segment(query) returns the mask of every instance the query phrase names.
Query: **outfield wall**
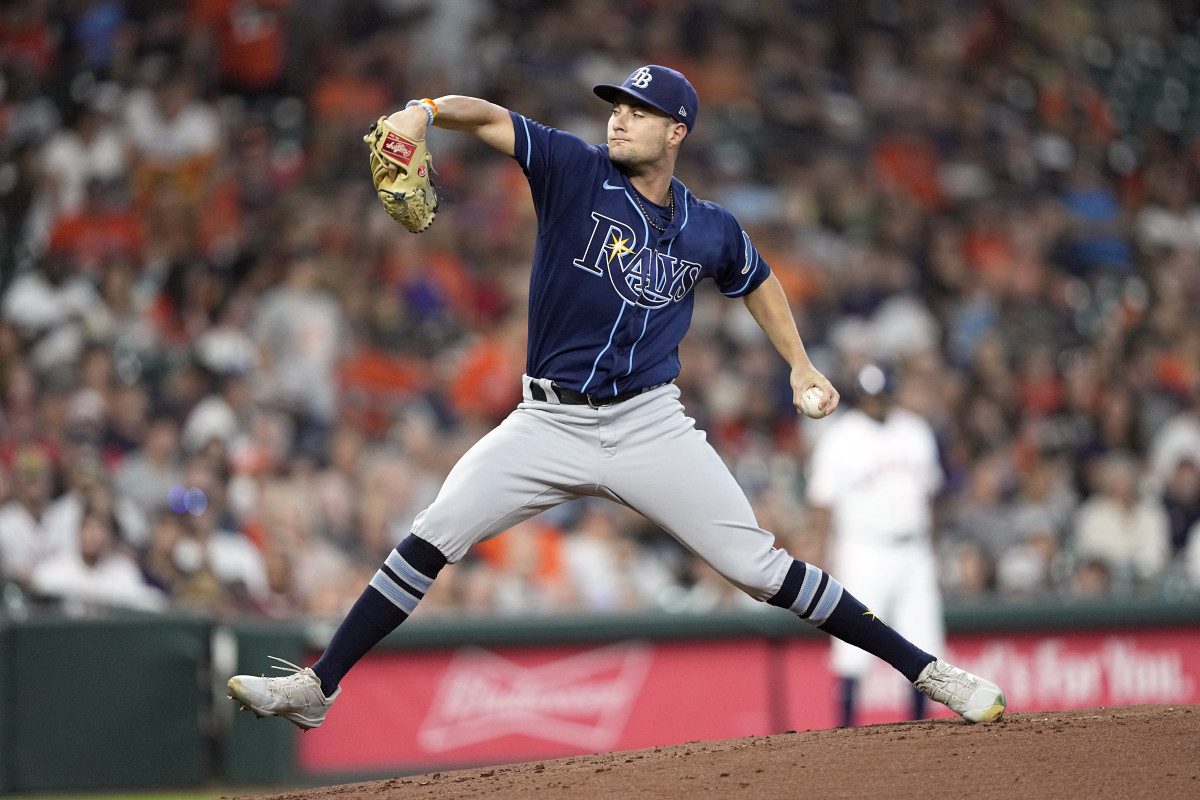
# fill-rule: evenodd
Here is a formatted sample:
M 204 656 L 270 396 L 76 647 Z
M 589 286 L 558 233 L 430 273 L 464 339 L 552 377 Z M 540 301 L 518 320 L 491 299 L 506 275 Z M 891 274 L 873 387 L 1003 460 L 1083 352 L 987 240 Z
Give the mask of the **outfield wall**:
M 412 620 L 375 649 L 343 682 L 344 691 L 324 727 L 302 735 L 289 724 L 238 713 L 224 695 L 224 680 L 234 672 L 265 672 L 268 654 L 310 664 L 331 632 L 323 626 L 261 622 L 226 623 L 197 617 L 126 617 L 89 621 L 50 619 L 0 623 L 0 793 L 232 785 L 303 785 L 678 743 L 831 727 L 836 724 L 834 681 L 827 664 L 828 640 L 781 610 L 765 607 L 759 612 L 710 616 L 653 616 L 518 620 Z M 1006 689 L 1012 711 L 1153 703 L 1200 704 L 1200 602 L 958 607 L 948 612 L 949 655 L 956 663 L 995 679 Z M 904 720 L 908 705 L 907 684 L 883 664 L 862 690 L 862 724 Z

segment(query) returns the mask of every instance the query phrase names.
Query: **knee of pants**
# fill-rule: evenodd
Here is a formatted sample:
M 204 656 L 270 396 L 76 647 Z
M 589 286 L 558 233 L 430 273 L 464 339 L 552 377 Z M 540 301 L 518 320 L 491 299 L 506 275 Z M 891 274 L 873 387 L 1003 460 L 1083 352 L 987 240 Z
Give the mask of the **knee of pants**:
M 756 601 L 764 602 L 776 595 L 780 589 L 793 559 L 782 550 L 772 550 L 765 559 L 749 561 L 733 565 L 723 565 L 718 571 L 724 578 Z
M 432 506 L 417 515 L 411 528 L 411 533 L 436 547 L 446 558 L 448 563 L 456 563 L 464 557 L 472 545 L 495 534 L 483 533 L 453 524 L 431 524 L 430 515 Z

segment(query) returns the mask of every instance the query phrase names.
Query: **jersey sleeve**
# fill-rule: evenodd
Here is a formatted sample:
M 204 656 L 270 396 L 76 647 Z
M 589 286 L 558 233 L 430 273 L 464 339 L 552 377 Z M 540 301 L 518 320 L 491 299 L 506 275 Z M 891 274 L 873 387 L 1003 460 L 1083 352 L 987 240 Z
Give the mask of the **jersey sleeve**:
M 728 244 L 726 256 L 721 267 L 714 276 L 714 281 L 721 292 L 729 297 L 741 297 L 753 291 L 770 275 L 770 267 L 754 246 L 749 236 L 732 215 L 722 208 L 726 229 L 725 240 Z
M 601 155 L 596 147 L 589 145 L 577 136 L 540 124 L 511 110 L 515 136 L 513 158 L 518 162 L 529 183 L 535 208 L 540 225 L 544 226 L 552 223 L 567 206 L 581 199 L 579 187 L 594 176 L 599 168 Z

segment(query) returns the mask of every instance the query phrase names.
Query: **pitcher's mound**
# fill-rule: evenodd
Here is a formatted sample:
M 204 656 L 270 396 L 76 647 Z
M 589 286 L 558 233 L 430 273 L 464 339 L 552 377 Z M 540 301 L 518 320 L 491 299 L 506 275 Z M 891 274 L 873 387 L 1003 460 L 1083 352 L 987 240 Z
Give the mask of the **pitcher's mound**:
M 529 800 L 536 797 L 558 800 L 697 800 L 701 798 L 781 800 L 800 798 L 981 798 L 1079 800 L 1140 797 L 1171 798 L 1200 797 L 1200 706 L 1144 706 L 1010 713 L 998 723 L 973 726 L 955 718 L 656 747 L 640 750 L 436 773 L 263 796 L 262 800 L 418 800 Z

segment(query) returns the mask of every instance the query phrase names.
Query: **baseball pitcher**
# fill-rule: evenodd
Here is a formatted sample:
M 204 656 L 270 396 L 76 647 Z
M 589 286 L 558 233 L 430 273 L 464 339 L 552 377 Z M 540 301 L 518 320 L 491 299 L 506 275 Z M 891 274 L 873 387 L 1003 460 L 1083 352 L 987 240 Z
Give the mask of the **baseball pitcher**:
M 626 505 L 658 524 L 739 588 L 885 660 L 928 695 L 974 722 L 998 719 L 1006 706 L 1000 689 L 923 651 L 877 620 L 828 573 L 773 546 L 774 536 L 760 527 L 741 488 L 678 401 L 678 346 L 690 323 L 695 285 L 710 279 L 723 294 L 743 302 L 788 365 L 796 408 L 807 390 L 819 390 L 821 416 L 835 409 L 840 395 L 807 357 L 782 287 L 735 218 L 720 205 L 697 197 L 673 175 L 678 151 L 698 121 L 698 95 L 682 73 L 654 64 L 634 71 L 622 84 L 593 87 L 609 109 L 606 145 L 594 145 L 481 99 L 455 95 L 415 101 L 378 122 L 368 139 L 373 180 L 386 209 L 410 230 L 423 230 L 437 199 L 427 182 L 433 166 L 424 142 L 428 125 L 467 133 L 517 161 L 529 182 L 539 227 L 531 270 L 526 374 L 520 377 L 524 399 L 509 417 L 468 451 L 450 473 L 439 494 L 379 569 L 312 668 L 284 664 L 281 677 L 235 676 L 228 681 L 230 696 L 258 715 L 281 715 L 304 729 L 318 727 L 340 692 L 339 682 L 356 662 L 411 614 L 445 564 L 461 559 L 470 547 L 562 502 L 591 495 Z

